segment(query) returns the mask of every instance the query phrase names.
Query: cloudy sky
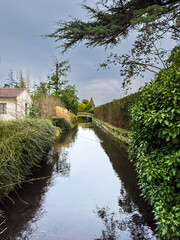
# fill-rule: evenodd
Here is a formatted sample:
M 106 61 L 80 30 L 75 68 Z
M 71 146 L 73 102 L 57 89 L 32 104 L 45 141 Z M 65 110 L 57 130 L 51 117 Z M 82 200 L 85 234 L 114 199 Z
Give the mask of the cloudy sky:
M 70 60 L 71 70 L 68 78 L 71 84 L 75 84 L 78 91 L 78 95 L 80 99 L 93 97 L 95 104 L 98 105 L 122 97 L 124 93 L 121 87 L 122 80 L 120 76 L 117 68 L 113 67 L 109 70 L 101 70 L 97 71 L 99 63 L 102 63 L 105 58 L 106 54 L 103 48 L 88 49 L 80 45 L 74 49 L 70 50 L 62 56 L 53 39 L 44 39 L 40 37 L 40 35 L 52 33 L 56 28 L 55 22 L 59 20 L 69 20 L 71 16 L 85 19 L 86 17 L 85 13 L 79 4 L 83 3 L 83 0 L 0 0 L 0 27 L 1 33 L 0 42 L 0 85 L 3 86 L 3 84 L 7 82 L 9 72 L 12 68 L 15 79 L 19 69 L 22 69 L 25 76 L 27 71 L 30 71 L 31 83 L 38 82 L 40 77 L 45 80 L 50 70 L 53 66 L 54 59 L 56 58 L 60 60 Z M 130 39 L 123 42 L 117 51 L 121 51 L 128 48 L 132 40 Z M 139 78 L 133 85 L 133 91 L 136 91 L 143 82 Z

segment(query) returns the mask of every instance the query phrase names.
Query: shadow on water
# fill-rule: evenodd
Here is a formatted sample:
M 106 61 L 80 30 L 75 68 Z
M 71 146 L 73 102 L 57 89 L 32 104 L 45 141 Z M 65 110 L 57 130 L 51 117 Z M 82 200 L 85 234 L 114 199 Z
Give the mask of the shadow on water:
M 28 178 L 32 179 L 39 178 L 44 178 L 44 179 L 36 181 L 29 183 L 24 183 L 18 191 L 17 193 L 13 192 L 9 195 L 10 199 L 5 199 L 3 203 L 0 205 L 0 209 L 4 210 L 5 216 L 5 223 L 1 226 L 1 230 L 8 228 L 4 233 L 0 235 L 0 239 L 5 240 L 24 239 L 28 240 L 34 230 L 32 227 L 32 222 L 38 221 L 44 213 L 43 206 L 45 196 L 47 191 L 53 184 L 54 177 L 52 176 L 55 174 L 59 174 L 64 177 L 68 176 L 70 171 L 70 165 L 67 161 L 67 155 L 63 149 L 74 143 L 77 133 L 77 129 L 62 135 L 58 142 L 55 143 L 54 147 L 51 151 L 48 156 L 43 159 L 40 164 L 40 168 L 34 169 L 32 175 Z M 22 234 L 25 232 L 25 236 Z
M 99 128 L 95 126 L 94 131 L 100 140 L 101 145 L 104 150 L 108 156 L 113 168 L 116 173 L 118 177 L 122 182 L 118 201 L 120 218 L 117 218 L 116 213 L 111 211 L 110 207 L 98 207 L 97 205 L 95 212 L 102 221 L 104 225 L 104 230 L 102 230 L 102 237 L 95 240 L 111 240 L 122 239 L 118 234 L 119 230 L 122 231 L 130 230 L 131 239 L 135 240 L 156 239 L 156 237 L 149 234 L 148 230 L 150 227 L 154 233 L 156 225 L 155 224 L 151 206 L 140 196 L 141 193 L 137 186 L 137 176 L 134 165 L 128 159 L 128 154 L 124 147 L 116 140 L 111 136 L 103 131 Z M 129 220 L 127 217 L 129 214 Z

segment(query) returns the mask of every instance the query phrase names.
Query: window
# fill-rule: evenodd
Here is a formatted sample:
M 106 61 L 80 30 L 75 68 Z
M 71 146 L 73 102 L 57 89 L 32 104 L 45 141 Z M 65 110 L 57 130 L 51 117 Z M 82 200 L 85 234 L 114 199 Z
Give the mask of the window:
M 0 103 L 0 114 L 6 114 L 7 112 L 7 104 L 5 103 Z
M 27 116 L 28 112 L 28 105 L 29 104 L 25 103 L 25 113 Z

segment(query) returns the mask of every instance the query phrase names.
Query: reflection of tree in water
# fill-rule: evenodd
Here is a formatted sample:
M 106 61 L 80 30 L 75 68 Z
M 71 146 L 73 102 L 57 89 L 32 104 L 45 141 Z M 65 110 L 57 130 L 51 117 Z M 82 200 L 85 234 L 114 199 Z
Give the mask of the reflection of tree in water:
M 70 162 L 68 162 L 68 149 L 73 146 L 72 145 L 75 141 L 77 130 L 73 130 L 75 131 L 70 131 L 65 134 L 62 134 L 61 137 L 58 142 L 55 143 L 53 151 L 53 159 L 55 163 L 55 171 L 61 175 L 59 176 L 65 177 L 69 177 L 71 168 Z
M 18 193 L 12 192 L 10 195 L 14 202 L 14 205 L 9 199 L 5 199 L 2 207 L 5 213 L 6 217 L 6 221 L 3 227 L 8 229 L 0 236 L 0 239 L 6 240 L 23 239 L 29 239 L 34 230 L 31 226 L 32 222 L 36 222 L 37 220 L 41 218 L 44 213 L 42 209 L 43 209 L 44 196 L 52 182 L 52 176 L 54 165 L 51 161 L 44 159 L 41 163 L 41 168 L 34 170 L 33 175 L 30 176 L 30 178 L 39 178 L 47 176 L 48 177 L 38 181 L 31 182 L 33 183 L 28 183 L 22 184 L 22 188 L 18 190 Z M 24 235 L 20 233 L 25 231 Z
M 79 123 L 78 125 L 82 127 L 83 128 L 93 128 L 93 123 L 91 122 L 87 122 L 89 123 Z
M 118 239 L 117 230 L 119 229 L 124 230 L 125 225 L 123 221 L 121 222 L 114 217 L 116 217 L 114 212 L 109 212 L 109 207 L 104 208 L 98 208 L 97 206 L 97 216 L 101 218 L 103 223 L 105 227 L 105 230 L 102 230 L 102 235 L 100 239 L 103 240 L 113 240 Z
M 55 169 L 56 173 L 58 173 L 63 177 L 69 177 L 70 173 L 71 166 L 69 162 L 68 161 L 68 151 L 67 151 L 64 149 L 62 149 L 61 152 L 58 152 L 54 153 L 53 157 L 55 161 Z
M 32 175 L 28 178 L 45 178 L 41 180 L 23 184 L 22 185 L 21 189 L 18 190 L 16 195 L 15 191 L 10 194 L 10 198 L 14 201 L 14 205 L 9 199 L 5 199 L 3 205 L 1 203 L 1 209 L 3 209 L 6 216 L 6 221 L 4 225 L 3 223 L 2 229 L 8 228 L 1 236 L 0 234 L 0 239 L 7 240 L 11 240 L 18 239 L 16 240 L 25 239 L 33 239 L 38 239 L 38 236 L 33 235 L 36 230 L 35 224 L 32 224 L 40 219 L 44 213 L 43 206 L 46 193 L 51 185 L 53 184 L 53 173 L 56 168 L 56 162 L 53 157 L 55 150 L 50 153 L 51 154 L 43 159 L 40 164 L 40 168 L 34 169 Z M 59 150 L 55 143 L 54 149 L 58 150 L 60 155 L 61 149 L 63 153 L 63 145 L 64 146 L 71 146 L 75 139 L 77 131 L 72 131 L 67 135 L 63 135 L 58 144 Z M 59 169 L 62 169 L 62 173 L 66 175 L 70 168 L 66 162 L 67 157 L 64 152 L 60 158 L 60 163 L 58 162 Z
M 128 159 L 127 152 L 116 143 L 112 137 L 105 133 L 99 128 L 95 127 L 94 130 L 96 134 L 101 141 L 101 145 L 105 151 L 108 156 L 113 168 L 117 174 L 118 178 L 120 179 L 121 183 L 120 195 L 118 199 L 119 211 L 119 215 L 115 217 L 115 213 L 111 213 L 109 207 L 103 208 L 97 208 L 97 214 L 102 220 L 105 226 L 105 230 L 103 230 L 101 239 L 111 239 L 120 239 L 118 235 L 121 231 L 125 231 L 131 235 L 130 239 L 137 240 L 152 240 L 157 238 L 153 237 L 153 232 L 155 228 L 153 217 L 150 206 L 140 197 L 140 192 L 137 186 L 137 177 L 136 173 L 132 164 Z
M 109 207 L 105 207 L 99 208 L 97 206 L 96 212 L 99 218 L 101 218 L 105 228 L 102 231 L 102 236 L 95 240 L 120 240 L 125 238 L 121 237 L 122 233 L 126 234 L 126 238 L 129 235 L 130 238 L 127 239 L 138 240 L 153 240 L 157 239 L 153 235 L 149 228 L 145 223 L 144 219 L 143 218 L 139 213 L 140 212 L 133 212 L 129 215 L 124 214 L 120 214 L 118 217 L 115 212 L 110 212 L 110 208 Z

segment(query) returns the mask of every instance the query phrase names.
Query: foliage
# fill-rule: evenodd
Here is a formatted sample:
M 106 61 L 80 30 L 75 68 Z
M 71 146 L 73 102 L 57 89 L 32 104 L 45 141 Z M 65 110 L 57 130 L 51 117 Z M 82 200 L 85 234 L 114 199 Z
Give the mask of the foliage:
M 51 72 L 48 77 L 49 81 L 49 83 L 48 83 L 50 87 L 52 92 L 56 95 L 60 95 L 63 88 L 67 83 L 67 80 L 62 78 L 68 77 L 67 76 L 68 71 L 69 73 L 70 67 L 69 62 L 67 61 L 60 61 L 56 60 L 55 65 L 55 70 L 53 69 L 52 68 Z
M 83 102 L 79 104 L 78 107 L 78 112 L 83 112 L 85 107 L 85 104 Z
M 91 107 L 88 111 L 88 113 L 94 114 L 94 109 L 92 108 Z
M 70 124 L 65 118 L 61 117 L 53 117 L 52 120 L 52 124 L 57 127 L 58 127 L 64 131 L 69 131 L 71 129 L 71 125 Z
M 131 159 L 135 161 L 137 158 L 136 167 L 139 177 L 139 183 L 144 197 L 149 200 L 153 208 L 157 225 L 158 235 L 160 239 L 171 240 L 175 240 L 180 239 L 180 183 L 180 174 L 179 170 L 180 166 L 180 151 L 179 147 L 180 141 L 180 49 L 176 49 L 170 59 L 169 65 L 158 73 L 154 80 L 147 84 L 140 91 L 138 100 L 132 109 L 131 113 L 132 117 L 132 126 L 131 145 L 129 150 Z
M 67 76 L 68 71 L 69 73 L 70 67 L 69 62 L 67 61 L 60 61 L 56 60 L 55 66 L 55 70 L 53 70 L 52 68 L 51 73 L 48 77 L 49 80 L 46 87 L 46 92 L 48 92 L 52 95 L 58 97 L 64 104 L 67 109 L 71 111 L 75 114 L 77 114 L 78 110 L 78 102 L 77 91 L 74 85 L 70 85 L 67 79 L 65 79 Z
M 86 104 L 85 105 L 89 103 L 89 100 L 88 99 L 84 99 L 83 98 L 82 103 Z
M 18 186 L 20 186 L 22 181 L 30 174 L 30 171 L 33 166 L 37 166 L 42 157 L 50 148 L 53 142 L 53 138 L 55 135 L 55 129 L 49 121 L 45 120 L 35 119 L 30 119 L 26 118 L 13 121 L 0 122 L 0 199 L 2 200 L 3 197 L 8 197 L 9 192 L 13 190 Z
M 73 120 L 73 118 L 69 111 L 65 108 L 57 106 L 56 107 L 56 116 L 59 117 L 64 118 L 68 121 L 67 122 L 71 123 Z
M 60 96 L 61 99 L 64 103 L 66 108 L 71 111 L 75 114 L 77 114 L 78 110 L 78 102 L 77 91 L 75 87 L 76 86 L 73 86 L 69 84 L 62 90 L 61 98 Z
M 94 112 L 95 117 L 105 122 L 107 122 L 119 128 L 123 128 L 129 130 L 130 130 L 130 122 L 131 118 L 129 110 L 135 102 L 137 98 L 138 94 L 139 93 L 135 93 L 127 96 L 121 99 L 115 100 L 109 103 L 107 103 L 97 107 L 95 107 Z
M 83 98 L 82 103 L 79 104 L 78 109 L 79 112 L 85 112 L 92 113 L 93 115 L 94 111 L 94 103 L 92 97 L 90 102 L 88 99 L 84 99 Z
M 33 97 L 33 101 L 36 106 L 36 110 L 40 118 L 50 119 L 57 114 L 55 109 L 57 105 L 58 106 L 63 107 L 64 105 L 62 101 L 57 97 L 48 95 L 38 94 Z
M 28 117 L 31 118 L 38 118 L 39 116 L 36 110 L 36 105 L 33 103 L 32 103 L 29 108 L 29 110 Z
M 37 94 L 41 94 L 46 95 L 48 92 L 48 87 L 46 82 L 40 82 L 39 86 L 37 86 Z
M 57 23 L 58 27 L 57 30 L 47 36 L 54 38 L 56 42 L 59 42 L 64 51 L 75 46 L 80 42 L 85 41 L 85 46 L 88 47 L 104 46 L 106 48 L 118 45 L 121 41 L 133 33 L 133 39 L 136 34 L 134 45 L 129 53 L 120 56 L 111 54 L 110 55 L 105 63 L 100 66 L 107 67 L 110 63 L 121 64 L 120 72 L 124 79 L 123 86 L 126 86 L 131 80 L 144 71 L 148 70 L 152 72 L 157 72 L 160 68 L 165 66 L 164 59 L 167 59 L 168 52 L 164 49 L 162 49 L 162 42 L 163 38 L 171 38 L 178 42 L 180 33 L 179 28 L 180 20 L 179 22 L 180 4 L 178 0 L 153 0 L 149 1 L 145 0 L 112 0 L 102 0 L 95 3 L 95 7 L 84 4 L 82 6 L 89 15 L 89 20 L 85 21 L 75 18 L 70 21 L 61 21 Z
M 94 101 L 92 97 L 91 96 L 90 102 L 93 108 L 95 107 Z
M 10 69 L 8 76 L 8 82 L 11 87 L 18 88 L 19 87 L 17 82 L 14 78 L 12 69 Z

